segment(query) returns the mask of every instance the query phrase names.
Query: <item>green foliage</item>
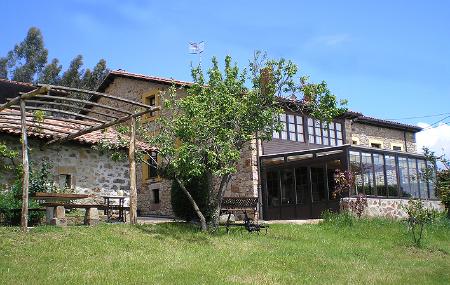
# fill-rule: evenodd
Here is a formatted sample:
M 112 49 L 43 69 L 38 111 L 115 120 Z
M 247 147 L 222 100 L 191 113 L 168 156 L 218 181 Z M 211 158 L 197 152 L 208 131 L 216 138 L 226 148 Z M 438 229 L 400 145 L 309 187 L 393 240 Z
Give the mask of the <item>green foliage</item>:
M 210 203 L 210 187 L 208 177 L 205 175 L 200 175 L 202 176 L 192 178 L 187 182 L 185 186 L 196 202 L 198 206 L 204 215 L 208 223 L 211 220 L 214 209 Z M 186 221 L 199 220 L 190 202 L 186 199 L 185 195 L 182 191 L 180 185 L 175 181 L 173 180 L 171 190 L 171 200 L 172 208 L 176 217 Z
M 10 189 L 0 190 L 0 211 L 3 212 L 3 223 L 10 225 L 17 225 L 20 223 L 22 202 L 22 178 L 20 177 L 15 180 Z M 37 192 L 55 192 L 55 188 L 53 185 L 53 178 L 49 170 L 51 168 L 51 164 L 47 161 L 43 161 L 41 167 L 35 171 L 30 171 L 29 194 L 31 196 Z M 31 224 L 35 224 L 39 222 L 43 216 L 43 212 L 29 211 L 29 221 Z M 39 208 L 39 204 L 33 199 L 29 199 L 28 208 Z
M 329 210 L 324 210 L 326 211 L 322 212 L 321 217 L 323 220 L 323 224 L 328 225 L 334 226 L 339 228 L 346 227 L 350 227 L 354 225 L 355 220 L 354 216 L 348 211 L 344 211 L 340 213 L 333 212 Z
M 437 193 L 438 196 L 441 200 L 444 205 L 446 205 L 447 209 L 449 209 L 450 207 L 450 170 L 448 169 L 446 170 L 442 170 L 437 172 L 437 181 L 436 185 Z
M 403 206 L 403 208 L 406 212 L 408 216 L 407 221 L 410 232 L 413 238 L 414 244 L 420 248 L 424 229 L 427 224 L 431 224 L 435 220 L 437 213 L 434 209 L 429 209 L 425 207 L 423 201 L 419 199 L 410 199 L 407 206 Z
M 7 56 L 0 59 L 0 78 L 11 79 L 17 81 L 33 83 L 42 83 L 56 85 L 61 85 L 71 87 L 91 90 L 95 90 L 105 77 L 108 72 L 105 59 L 101 59 L 96 65 L 92 71 L 89 69 L 83 70 L 83 58 L 80 54 L 74 58 L 70 64 L 68 69 L 61 75 L 62 67 L 59 63 L 59 60 L 55 58 L 49 63 L 47 63 L 48 51 L 45 47 L 43 36 L 40 30 L 35 27 L 30 28 L 26 37 L 21 43 L 15 45 L 14 49 L 8 52 Z
M 19 155 L 18 151 L 12 149 L 7 146 L 4 142 L 0 142 L 0 179 L 2 176 L 2 174 L 16 171 L 17 173 L 17 166 L 15 161 L 18 157 Z
M 437 197 L 439 197 L 442 203 L 446 206 L 447 210 L 450 208 L 450 163 L 445 156 L 446 155 L 436 156 L 435 152 L 423 146 L 423 150 L 427 163 L 427 167 L 421 174 L 423 180 L 428 182 L 435 186 Z M 443 169 L 435 169 L 439 162 L 443 167 Z

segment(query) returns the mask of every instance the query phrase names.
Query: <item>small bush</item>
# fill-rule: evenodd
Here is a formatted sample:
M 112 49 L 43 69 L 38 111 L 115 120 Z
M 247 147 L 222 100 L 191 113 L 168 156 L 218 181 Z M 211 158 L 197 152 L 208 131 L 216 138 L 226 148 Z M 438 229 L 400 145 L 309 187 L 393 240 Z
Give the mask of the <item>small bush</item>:
M 211 220 L 213 213 L 213 207 L 209 203 L 209 195 L 211 186 L 206 175 L 204 175 L 191 179 L 185 186 L 196 202 L 198 206 L 204 215 L 207 222 Z M 186 196 L 183 192 L 178 183 L 174 180 L 172 183 L 171 192 L 171 202 L 173 211 L 176 217 L 183 220 L 190 221 L 195 220 L 199 220 L 190 202 Z
M 412 236 L 414 243 L 418 248 L 419 246 L 420 248 L 424 229 L 427 224 L 431 224 L 435 221 L 438 214 L 434 209 L 429 209 L 425 207 L 423 201 L 419 199 L 410 199 L 407 206 L 403 206 L 403 208 L 406 212 L 408 216 L 407 220 L 408 228 Z

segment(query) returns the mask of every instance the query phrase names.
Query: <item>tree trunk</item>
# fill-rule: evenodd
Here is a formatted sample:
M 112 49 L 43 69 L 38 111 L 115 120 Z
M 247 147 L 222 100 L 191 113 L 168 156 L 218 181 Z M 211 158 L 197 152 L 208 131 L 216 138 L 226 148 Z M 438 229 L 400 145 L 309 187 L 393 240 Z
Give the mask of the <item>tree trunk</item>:
M 28 149 L 28 145 L 26 127 L 26 118 L 25 101 L 20 99 L 21 121 L 21 128 L 22 136 L 21 140 L 22 144 L 22 163 L 23 167 L 22 190 L 22 200 L 21 223 L 21 229 L 24 233 L 27 231 L 28 221 L 28 202 L 29 180 L 29 170 Z
M 218 227 L 220 218 L 221 205 L 222 203 L 223 197 L 225 193 L 229 182 L 232 176 L 231 174 L 226 174 L 222 176 L 222 177 L 218 192 L 216 198 L 216 202 L 215 206 L 216 206 L 214 213 L 214 218 L 213 225 L 214 227 Z
M 175 179 L 184 193 L 188 198 L 188 199 L 193 207 L 195 212 L 200 220 L 201 226 L 201 230 L 203 231 L 207 231 L 207 227 L 206 220 L 204 216 L 199 208 L 197 204 L 189 192 L 185 187 L 182 181 L 176 176 L 175 175 Z
M 130 224 L 137 224 L 137 197 L 136 176 L 136 172 L 135 149 L 135 118 L 131 118 L 131 132 L 129 148 L 129 157 L 130 189 Z

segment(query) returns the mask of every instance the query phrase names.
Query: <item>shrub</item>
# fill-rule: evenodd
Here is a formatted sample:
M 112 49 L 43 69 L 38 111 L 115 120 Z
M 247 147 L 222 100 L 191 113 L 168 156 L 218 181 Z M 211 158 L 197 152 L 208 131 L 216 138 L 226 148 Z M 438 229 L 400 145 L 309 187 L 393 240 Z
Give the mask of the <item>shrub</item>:
M 408 216 L 407 221 L 408 227 L 413 239 L 415 245 L 419 247 L 421 246 L 421 243 L 424 229 L 427 224 L 431 224 L 436 219 L 437 213 L 434 209 L 429 209 L 425 207 L 423 201 L 419 199 L 410 199 L 407 206 L 402 207 L 406 212 Z
M 209 200 L 210 187 L 212 187 L 209 182 L 207 175 L 203 175 L 191 179 L 190 181 L 185 184 L 185 186 L 196 202 L 201 211 L 205 216 L 208 223 L 211 219 L 213 214 L 213 207 L 209 204 L 210 198 Z M 178 218 L 188 221 L 197 220 L 198 218 L 191 204 L 177 182 L 173 180 L 171 190 L 171 202 L 174 215 Z

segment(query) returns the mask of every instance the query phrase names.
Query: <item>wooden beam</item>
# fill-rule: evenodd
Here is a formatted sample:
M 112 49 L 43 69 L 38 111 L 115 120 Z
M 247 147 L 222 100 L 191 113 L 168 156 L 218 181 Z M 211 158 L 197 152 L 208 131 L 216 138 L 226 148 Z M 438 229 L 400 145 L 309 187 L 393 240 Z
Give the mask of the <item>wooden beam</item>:
M 90 127 L 98 125 L 98 123 L 95 123 L 86 121 L 74 120 L 66 118 L 61 118 L 49 116 L 44 116 L 43 118 L 47 120 L 53 120 L 57 121 L 73 123 L 75 124 L 82 125 Z M 21 115 L 20 113 L 4 112 L 0 112 L 0 118 L 2 118 L 2 115 L 7 116 L 11 116 L 20 117 Z M 33 118 L 36 117 L 32 114 L 26 114 L 26 117 L 30 117 Z
M 65 101 L 72 102 L 82 103 L 86 105 L 89 105 L 118 112 L 129 115 L 132 114 L 131 112 L 115 108 L 107 105 L 96 103 L 89 101 L 79 99 L 62 97 L 58 96 L 46 95 L 36 95 L 37 98 L 50 99 Z
M 29 170 L 28 149 L 28 145 L 26 127 L 26 114 L 25 103 L 24 99 L 20 99 L 21 117 L 21 127 L 22 137 L 21 141 L 22 145 L 22 165 L 23 169 L 22 188 L 22 200 L 21 223 L 21 230 L 26 233 L 28 229 L 28 202 L 29 180 Z
M 81 131 L 65 137 L 59 139 L 55 139 L 48 142 L 45 144 L 47 145 L 55 143 L 60 143 L 68 141 L 88 133 L 107 128 L 113 126 L 117 124 L 123 123 L 133 118 L 139 117 L 143 115 L 152 112 L 157 111 L 161 108 L 157 107 L 154 107 L 131 115 L 125 116 L 117 120 L 115 120 L 111 122 L 102 124 L 94 127 L 88 128 L 85 129 Z
M 67 134 L 66 135 L 74 133 L 69 131 L 53 129 L 54 128 L 50 128 L 47 126 L 52 126 L 47 123 L 44 125 L 39 125 L 39 123 L 35 122 L 28 122 L 27 125 L 28 129 L 32 128 L 48 130 L 54 132 L 58 133 Z M 21 129 L 21 121 L 18 122 L 9 120 L 0 119 L 0 128 L 9 129 Z M 3 123 L 12 125 L 14 126 L 7 126 L 1 125 Z M 36 132 L 40 132 L 37 129 Z
M 82 115 L 78 113 L 67 111 L 49 108 L 34 107 L 30 106 L 26 106 L 26 109 L 29 110 L 37 110 L 55 113 L 65 114 L 79 117 L 91 120 L 92 121 L 102 123 L 106 123 L 106 121 L 95 118 L 90 116 L 84 115 Z M 15 106 L 11 106 L 10 109 L 19 109 L 19 108 Z
M 75 109 L 89 112 L 111 118 L 118 119 L 119 117 L 114 115 L 108 114 L 101 112 L 89 109 L 79 106 L 73 105 L 57 102 L 50 101 L 32 100 L 26 100 L 27 103 L 35 104 L 48 105 L 57 106 L 61 106 Z
M 1 111 L 11 106 L 19 104 L 21 100 L 24 100 L 32 97 L 39 94 L 43 94 L 47 93 L 49 89 L 48 86 L 44 85 L 43 85 L 38 88 L 29 92 L 21 94 L 21 95 L 16 97 L 12 99 L 8 102 L 2 105 L 0 105 L 0 111 Z
M 137 224 L 137 197 L 136 176 L 136 172 L 135 149 L 135 134 L 136 120 L 133 116 L 130 121 L 131 133 L 130 137 L 129 150 L 129 162 L 130 184 L 130 224 Z
M 68 87 L 51 85 L 46 85 L 36 84 L 39 86 L 46 86 L 51 89 L 58 90 L 70 91 L 75 92 L 87 94 L 94 95 L 114 100 L 119 101 L 137 106 L 143 107 L 146 108 L 153 107 L 149 105 L 148 105 L 138 102 L 122 98 L 123 97 L 114 96 L 109 94 L 93 91 L 80 89 Z

